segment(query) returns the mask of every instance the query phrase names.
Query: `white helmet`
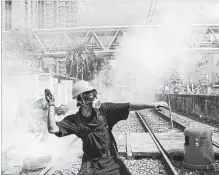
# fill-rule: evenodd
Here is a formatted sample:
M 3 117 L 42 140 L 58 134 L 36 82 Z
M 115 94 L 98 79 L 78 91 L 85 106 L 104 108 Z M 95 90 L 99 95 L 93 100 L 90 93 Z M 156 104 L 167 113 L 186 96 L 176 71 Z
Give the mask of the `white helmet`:
M 72 93 L 73 99 L 76 99 L 79 94 L 80 96 L 80 94 L 88 91 L 95 90 L 95 89 L 89 82 L 82 80 L 81 80 L 77 82 L 73 85 Z

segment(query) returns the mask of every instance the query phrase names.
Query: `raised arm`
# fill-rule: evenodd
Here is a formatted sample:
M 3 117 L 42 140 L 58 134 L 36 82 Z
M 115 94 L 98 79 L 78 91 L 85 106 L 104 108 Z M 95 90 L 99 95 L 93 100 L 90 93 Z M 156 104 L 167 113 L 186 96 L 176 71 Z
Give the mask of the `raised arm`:
M 49 133 L 56 134 L 54 133 L 59 133 L 59 128 L 56 124 L 55 117 L 55 99 L 53 95 L 51 94 L 50 90 L 46 89 L 45 90 L 45 98 L 47 101 L 49 106 L 48 111 L 48 117 L 47 124 Z

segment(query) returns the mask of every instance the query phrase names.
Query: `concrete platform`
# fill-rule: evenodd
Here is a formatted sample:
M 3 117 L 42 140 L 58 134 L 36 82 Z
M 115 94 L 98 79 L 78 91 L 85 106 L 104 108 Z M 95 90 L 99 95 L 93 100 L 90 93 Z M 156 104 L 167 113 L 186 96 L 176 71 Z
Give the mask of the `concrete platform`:
M 126 158 L 133 158 L 137 156 L 140 157 L 155 157 L 160 156 L 160 153 L 150 136 L 149 133 L 121 133 L 119 136 L 115 136 L 118 146 L 120 154 L 124 155 L 125 154 L 130 154 L 126 156 L 128 157 Z M 184 146 L 185 138 L 184 133 L 172 132 L 168 133 L 156 133 L 155 135 L 157 136 L 164 148 L 170 155 L 175 156 L 183 156 L 184 154 Z M 215 142 L 219 142 L 219 134 L 213 134 L 212 138 Z M 214 151 L 216 156 L 219 156 L 219 148 L 214 147 Z
M 184 133 L 170 133 L 172 134 L 164 133 L 158 133 L 156 134 L 155 134 L 160 141 L 166 151 L 170 154 L 175 154 L 175 155 L 179 154 L 184 153 L 184 146 L 185 138 Z M 212 139 L 214 141 L 219 142 L 219 134 L 213 134 Z M 215 154 L 219 155 L 219 148 L 213 147 Z
M 131 146 L 131 150 L 134 157 L 137 156 L 141 156 L 148 157 L 150 156 L 155 157 L 160 155 L 160 153 L 154 142 L 149 134 L 150 133 L 130 133 Z
M 117 133 L 119 134 L 114 134 L 117 144 L 119 152 L 122 156 L 129 154 L 133 154 L 128 156 L 137 156 L 152 157 L 156 156 L 155 157 L 160 155 L 160 153 L 150 136 L 149 133 Z M 176 155 L 180 155 L 184 154 L 184 146 L 185 138 L 184 134 L 185 133 L 172 131 L 173 132 L 165 133 L 157 133 L 155 134 L 158 138 L 166 151 L 170 154 Z M 76 156 L 77 157 L 81 157 L 82 153 L 82 144 L 81 140 L 76 138 L 76 136 L 69 136 L 69 140 L 73 141 L 69 141 L 67 145 L 61 150 L 72 154 Z M 219 143 L 219 134 L 214 133 L 212 137 L 212 140 L 218 143 Z M 219 156 L 219 148 L 214 147 L 214 151 L 217 156 Z
M 127 139 L 126 141 L 127 137 L 127 134 L 125 133 L 119 133 L 119 134 L 114 136 L 116 140 L 118 148 L 119 153 L 122 155 L 126 155 Z

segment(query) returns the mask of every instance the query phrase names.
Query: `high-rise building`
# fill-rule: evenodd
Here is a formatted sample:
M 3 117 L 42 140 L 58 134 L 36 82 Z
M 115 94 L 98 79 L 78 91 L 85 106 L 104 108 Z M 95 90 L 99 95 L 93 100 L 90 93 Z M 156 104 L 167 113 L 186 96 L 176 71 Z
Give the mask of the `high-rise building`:
M 202 58 L 198 60 L 193 70 L 192 75 L 193 82 L 199 84 L 204 85 L 208 85 L 212 84 L 219 83 L 219 54 L 209 54 L 211 53 L 202 55 Z
M 204 86 L 207 86 L 217 84 L 219 81 L 219 65 L 217 64 L 219 61 L 219 55 L 218 53 L 209 51 L 208 53 L 203 53 L 199 55 L 199 59 L 194 59 L 198 61 L 195 63 L 191 72 L 191 82 Z M 204 35 L 202 36 L 202 40 L 199 42 L 203 43 L 203 48 L 207 47 L 212 48 L 217 48 L 219 47 L 218 42 L 219 33 L 217 29 L 215 26 L 211 26 L 211 30 L 208 29 Z
M 77 0 L 1 0 L 2 6 L 2 31 L 7 31 L 13 28 L 25 28 L 38 29 L 59 28 L 65 28 L 76 27 L 78 23 L 78 4 Z

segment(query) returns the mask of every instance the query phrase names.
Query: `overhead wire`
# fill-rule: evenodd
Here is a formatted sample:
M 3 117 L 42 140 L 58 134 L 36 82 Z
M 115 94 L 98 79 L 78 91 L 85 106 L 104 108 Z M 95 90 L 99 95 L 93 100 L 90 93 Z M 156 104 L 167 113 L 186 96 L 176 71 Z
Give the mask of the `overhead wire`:
M 149 26 L 151 23 L 151 21 L 153 17 L 156 7 L 158 0 L 155 0 L 155 4 L 153 9 L 150 21 L 149 22 Z
M 152 19 L 155 11 L 158 0 L 150 0 L 151 3 L 150 4 L 150 5 L 147 17 L 145 23 L 146 26 L 150 25 Z M 95 24 L 95 20 L 93 18 L 92 14 L 87 6 L 85 2 L 97 2 L 100 0 L 80 0 L 79 3 L 80 5 L 80 1 L 81 3 L 82 1 L 85 8 L 89 14 L 89 18 L 91 19 L 90 22 L 91 20 L 93 24 Z M 107 1 L 102 1 L 100 2 L 105 2 L 108 1 L 107 2 L 111 1 L 109 2 L 148 2 L 149 0 L 138 0 L 134 1 L 126 0 L 105 0 Z M 82 8 L 81 11 L 83 12 Z
M 87 1 L 78 1 L 78 6 L 82 13 L 84 13 L 82 6 L 81 8 L 80 2 L 83 2 L 83 4 L 85 8 L 88 13 L 89 18 L 88 16 L 88 18 L 90 22 L 88 22 L 90 26 L 94 26 L 92 25 L 95 24 L 95 21 L 92 15 L 92 14 L 87 6 L 84 2 L 89 2 Z M 91 0 L 90 2 L 92 2 Z
M 150 25 L 151 23 L 151 21 L 153 17 L 156 7 L 158 0 L 153 1 L 153 0 L 151 2 L 151 3 L 148 15 L 146 21 L 145 25 Z M 152 13 L 151 12 L 151 8 L 153 8 Z M 148 22 L 149 20 L 149 24 Z M 156 3 L 153 3 L 154 2 Z
M 79 0 L 79 2 L 99 2 L 103 3 L 114 2 L 125 2 L 129 3 L 144 2 L 148 2 L 151 0 Z M 198 2 L 196 3 L 204 2 L 208 3 L 209 2 L 218 2 L 218 0 L 162 0 L 162 2 L 171 2 L 175 3 L 182 2 L 186 3 L 190 2 L 188 3 L 193 2 Z
M 83 9 L 80 4 L 79 2 L 78 4 L 78 8 L 82 11 L 80 12 L 84 13 Z M 89 23 L 89 20 L 87 21 L 88 25 L 91 25 L 92 22 L 90 21 Z
M 158 0 L 152 1 L 154 0 L 151 0 L 151 2 L 148 14 L 145 25 L 146 25 L 146 31 L 148 31 L 150 25 L 155 11 L 157 3 Z
M 95 24 L 94 18 L 93 18 L 92 14 L 86 4 L 86 3 L 83 2 L 83 4 L 88 12 L 89 15 L 91 20 L 92 20 L 93 24 Z
M 146 26 L 148 24 L 148 20 L 150 16 L 151 10 L 153 4 L 153 0 L 151 0 L 151 1 L 148 13 L 145 23 Z

